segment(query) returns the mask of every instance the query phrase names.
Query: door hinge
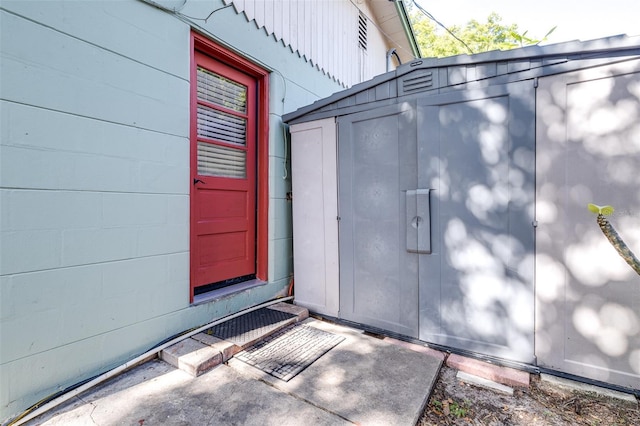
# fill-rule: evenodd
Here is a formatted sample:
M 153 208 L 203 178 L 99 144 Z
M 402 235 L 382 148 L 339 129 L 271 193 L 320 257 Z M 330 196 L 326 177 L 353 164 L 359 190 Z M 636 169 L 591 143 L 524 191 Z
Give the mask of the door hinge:
M 532 225 L 534 228 L 538 226 L 538 221 L 536 220 L 535 219 L 532 223 Z
M 538 77 L 534 78 L 533 83 L 534 88 L 538 88 L 538 78 L 536 78 Z

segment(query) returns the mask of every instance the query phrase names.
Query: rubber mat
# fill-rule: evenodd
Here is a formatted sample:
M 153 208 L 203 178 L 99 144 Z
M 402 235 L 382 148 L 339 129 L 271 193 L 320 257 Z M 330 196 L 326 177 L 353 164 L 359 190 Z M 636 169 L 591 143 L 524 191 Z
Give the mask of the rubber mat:
M 215 326 L 205 331 L 206 334 L 212 335 L 235 344 L 240 347 L 244 347 L 249 343 L 269 334 L 273 331 L 283 327 L 291 322 L 295 315 L 273 309 L 265 308 L 261 308 Z
M 237 354 L 236 358 L 273 376 L 284 381 L 288 381 L 294 377 L 342 341 L 344 337 L 337 335 L 305 325 L 294 325 L 280 331 Z

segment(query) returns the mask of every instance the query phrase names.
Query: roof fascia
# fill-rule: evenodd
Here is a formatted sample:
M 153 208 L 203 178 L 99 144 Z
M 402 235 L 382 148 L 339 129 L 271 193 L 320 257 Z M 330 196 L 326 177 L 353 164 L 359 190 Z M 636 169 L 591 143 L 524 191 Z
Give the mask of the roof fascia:
M 403 0 L 394 1 L 397 12 L 400 19 L 413 53 L 414 57 L 418 58 L 422 57 L 419 45 L 415 36 L 411 22 L 405 6 Z

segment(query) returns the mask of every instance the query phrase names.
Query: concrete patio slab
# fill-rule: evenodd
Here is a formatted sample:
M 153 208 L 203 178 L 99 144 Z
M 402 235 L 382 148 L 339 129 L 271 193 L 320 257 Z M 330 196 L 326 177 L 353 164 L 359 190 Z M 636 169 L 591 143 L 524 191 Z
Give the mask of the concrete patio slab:
M 165 424 L 198 425 L 335 425 L 348 424 L 393 426 L 415 424 L 422 412 L 437 378 L 442 362 L 441 358 L 420 350 L 413 350 L 399 343 L 366 335 L 359 330 L 309 318 L 303 322 L 310 326 L 343 336 L 344 340 L 288 382 L 281 381 L 234 358 L 199 376 L 195 377 L 158 359 L 147 362 L 73 398 L 61 406 L 30 421 L 27 425 L 95 425 L 102 426 L 119 424 L 140 425 Z
M 100 388 L 82 395 L 54 412 L 26 424 L 54 426 L 99 425 L 250 425 L 296 426 L 302 424 L 333 425 L 350 424 L 342 418 L 277 390 L 264 383 L 245 377 L 225 365 L 221 365 L 213 370 L 196 378 L 159 360 L 154 360 L 124 374 L 117 379 Z
M 394 343 L 366 335 L 358 330 L 312 319 L 308 319 L 302 323 L 345 337 L 343 341 L 287 383 L 235 359 L 230 360 L 229 365 L 238 371 L 266 382 L 279 389 L 338 415 L 356 424 L 367 425 L 411 425 L 416 423 L 422 412 L 437 378 L 442 361 L 438 358 Z

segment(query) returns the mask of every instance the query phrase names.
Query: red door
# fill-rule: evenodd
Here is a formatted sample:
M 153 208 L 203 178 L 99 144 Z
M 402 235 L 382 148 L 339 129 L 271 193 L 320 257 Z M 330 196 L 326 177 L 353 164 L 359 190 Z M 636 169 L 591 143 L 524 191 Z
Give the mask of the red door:
M 196 84 L 192 84 L 191 129 L 191 175 L 192 179 L 191 202 L 191 284 L 192 290 L 196 287 L 254 274 L 256 270 L 256 83 L 254 78 L 198 52 L 195 52 L 195 69 L 193 74 Z

